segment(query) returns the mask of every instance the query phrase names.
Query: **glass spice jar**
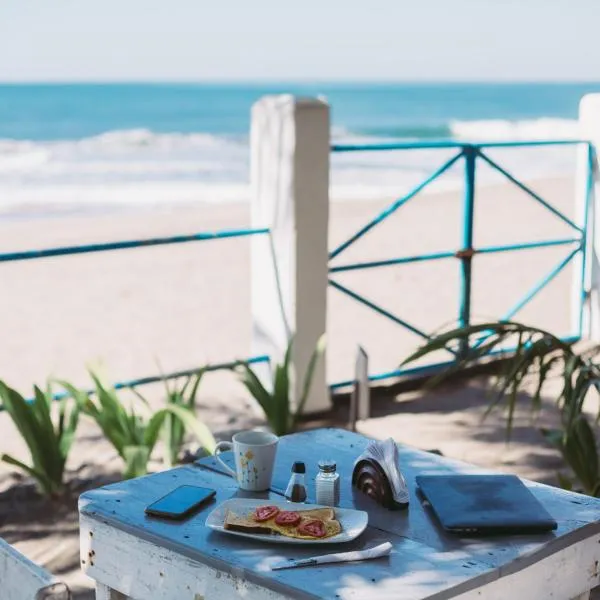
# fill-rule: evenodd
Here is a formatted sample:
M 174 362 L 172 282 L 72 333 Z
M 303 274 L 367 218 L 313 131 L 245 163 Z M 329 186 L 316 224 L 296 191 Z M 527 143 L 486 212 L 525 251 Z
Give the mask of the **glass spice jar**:
M 337 467 L 335 462 L 331 460 L 321 460 L 318 464 L 319 468 L 319 472 L 316 477 L 316 500 L 317 504 L 332 506 L 338 506 L 340 499 L 340 477 L 336 470 Z
M 305 483 L 305 476 L 306 468 L 304 462 L 294 462 L 292 469 L 292 474 L 285 493 L 285 498 L 291 502 L 302 503 L 306 501 L 307 495 Z

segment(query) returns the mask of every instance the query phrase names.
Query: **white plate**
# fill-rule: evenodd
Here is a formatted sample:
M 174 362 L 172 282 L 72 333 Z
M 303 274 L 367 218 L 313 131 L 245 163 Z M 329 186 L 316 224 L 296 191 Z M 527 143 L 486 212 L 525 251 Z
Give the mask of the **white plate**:
M 206 526 L 216 531 L 255 540 L 279 543 L 304 544 L 327 544 L 347 542 L 355 539 L 366 529 L 368 522 L 368 514 L 363 511 L 335 507 L 335 518 L 341 523 L 342 531 L 337 535 L 320 540 L 308 540 L 292 538 L 277 534 L 271 535 L 250 533 L 228 530 L 224 528 L 224 521 L 228 510 L 230 509 L 237 513 L 250 512 L 254 511 L 258 506 L 273 505 L 283 510 L 308 510 L 316 508 L 323 508 L 323 506 L 306 504 L 296 505 L 284 501 L 243 499 L 239 498 L 225 501 L 213 510 L 207 517 Z

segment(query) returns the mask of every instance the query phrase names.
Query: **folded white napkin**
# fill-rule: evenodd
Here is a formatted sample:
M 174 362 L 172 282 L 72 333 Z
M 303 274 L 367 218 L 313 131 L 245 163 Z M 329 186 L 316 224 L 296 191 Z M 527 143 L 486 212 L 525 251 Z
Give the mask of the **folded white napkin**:
M 330 554 L 313 557 L 305 559 L 284 561 L 278 562 L 271 565 L 272 570 L 284 569 L 322 564 L 359 561 L 374 559 L 386 556 L 390 554 L 393 547 L 389 541 L 365 550 Z
M 369 444 L 366 449 L 358 458 L 355 465 L 362 460 L 369 459 L 376 461 L 383 470 L 388 479 L 394 500 L 400 504 L 407 504 L 409 501 L 409 491 L 405 480 L 400 469 L 400 463 L 398 449 L 395 442 L 391 437 L 383 441 L 374 441 Z

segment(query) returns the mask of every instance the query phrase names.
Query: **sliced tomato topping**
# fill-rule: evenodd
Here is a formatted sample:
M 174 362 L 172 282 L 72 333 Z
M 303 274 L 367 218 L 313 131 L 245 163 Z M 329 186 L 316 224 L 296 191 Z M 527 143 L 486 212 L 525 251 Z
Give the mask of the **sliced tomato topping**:
M 275 517 L 275 523 L 279 525 L 286 526 L 296 526 L 300 522 L 301 518 L 300 514 L 294 511 L 282 511 Z
M 266 506 L 261 506 L 256 508 L 253 517 L 255 521 L 262 522 L 266 521 L 270 519 L 279 513 L 279 509 L 275 506 L 268 505 Z
M 309 520 L 303 523 L 299 526 L 297 531 L 301 534 L 307 536 L 318 538 L 324 537 L 326 534 L 326 529 L 323 521 L 316 519 L 312 519 L 314 520 Z

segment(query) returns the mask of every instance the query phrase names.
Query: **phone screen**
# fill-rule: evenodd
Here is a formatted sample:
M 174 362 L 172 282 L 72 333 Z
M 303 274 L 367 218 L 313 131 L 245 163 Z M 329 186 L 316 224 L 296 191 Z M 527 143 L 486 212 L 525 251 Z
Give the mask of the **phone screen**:
M 212 489 L 194 486 L 185 485 L 177 488 L 165 496 L 161 498 L 146 508 L 146 514 L 174 518 L 180 518 L 186 515 L 205 502 L 215 496 L 216 492 Z

